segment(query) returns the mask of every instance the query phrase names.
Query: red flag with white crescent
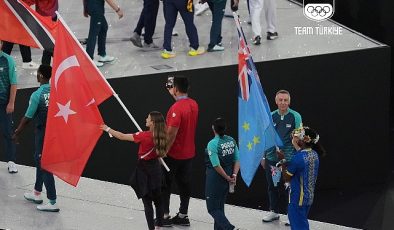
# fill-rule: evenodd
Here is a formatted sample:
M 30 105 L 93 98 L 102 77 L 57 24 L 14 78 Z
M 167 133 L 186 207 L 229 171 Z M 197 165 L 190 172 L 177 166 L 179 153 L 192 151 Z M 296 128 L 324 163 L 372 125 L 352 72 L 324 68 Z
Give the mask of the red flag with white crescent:
M 69 32 L 63 22 L 59 21 L 56 38 L 56 44 L 54 53 L 53 68 L 50 85 L 51 83 L 50 99 L 48 111 L 45 137 L 41 164 L 44 169 L 51 172 L 69 184 L 76 186 L 93 149 L 102 133 L 99 127 L 103 122 L 101 115 L 98 109 L 98 105 L 112 95 L 113 91 L 105 80 L 100 72 L 77 41 Z

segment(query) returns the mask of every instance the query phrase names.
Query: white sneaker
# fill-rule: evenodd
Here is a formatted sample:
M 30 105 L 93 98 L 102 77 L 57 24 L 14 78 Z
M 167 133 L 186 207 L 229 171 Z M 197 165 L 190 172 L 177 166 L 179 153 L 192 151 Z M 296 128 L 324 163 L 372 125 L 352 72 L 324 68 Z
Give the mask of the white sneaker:
M 15 173 L 19 172 L 18 171 L 18 170 L 15 163 L 13 161 L 9 161 L 8 164 L 8 172 L 12 174 Z
M 37 69 L 39 68 L 39 64 L 36 63 L 32 61 L 30 62 L 25 62 L 22 64 L 22 68 L 25 69 Z
M 41 211 L 54 212 L 59 212 L 60 210 L 57 205 L 56 203 L 52 205 L 52 204 L 48 202 L 48 203 L 43 205 L 39 205 L 38 204 L 37 209 Z
M 203 4 L 199 3 L 195 4 L 195 15 L 198 16 L 202 14 L 204 14 L 202 13 L 209 9 L 209 6 L 207 2 L 204 3 Z
M 98 61 L 101 62 L 111 62 L 115 60 L 115 58 L 111 56 L 108 55 L 104 56 L 105 57 L 99 55 L 99 57 Z
M 279 218 L 279 214 L 272 211 L 270 211 L 267 215 L 263 217 L 262 221 L 265 222 L 271 222 L 275 220 L 278 220 Z
M 94 64 L 98 67 L 101 67 L 105 64 L 102 62 L 98 62 L 100 61 L 93 60 Z
M 215 45 L 214 47 L 210 48 L 207 49 L 208 52 L 223 51 L 224 51 L 224 47 L 219 45 Z
M 284 224 L 286 226 L 290 226 L 290 223 L 287 215 L 282 215 L 280 218 L 280 222 Z
M 37 204 L 39 204 L 43 203 L 43 200 L 40 193 L 40 195 L 35 195 L 34 192 L 35 191 L 28 193 L 26 193 L 24 194 L 24 198 L 27 200 Z

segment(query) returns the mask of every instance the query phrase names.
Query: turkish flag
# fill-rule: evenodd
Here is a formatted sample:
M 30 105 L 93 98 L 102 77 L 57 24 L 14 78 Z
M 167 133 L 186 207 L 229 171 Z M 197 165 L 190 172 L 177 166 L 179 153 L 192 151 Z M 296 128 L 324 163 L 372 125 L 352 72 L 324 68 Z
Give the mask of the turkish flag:
M 56 27 L 57 23 L 52 21 L 51 17 L 45 17 L 40 15 L 25 3 L 19 0 L 0 0 L 0 40 L 7 41 L 32 47 L 48 50 L 53 50 L 54 44 L 54 37 L 56 33 Z
M 56 44 L 54 52 L 52 75 L 50 82 L 51 87 L 43 151 L 41 162 L 42 168 L 56 175 L 61 179 L 70 184 L 76 186 L 93 149 L 102 133 L 99 127 L 103 122 L 102 118 L 98 109 L 98 105 L 113 94 L 112 90 L 101 73 L 93 63 L 82 47 L 61 21 L 59 20 L 56 39 Z

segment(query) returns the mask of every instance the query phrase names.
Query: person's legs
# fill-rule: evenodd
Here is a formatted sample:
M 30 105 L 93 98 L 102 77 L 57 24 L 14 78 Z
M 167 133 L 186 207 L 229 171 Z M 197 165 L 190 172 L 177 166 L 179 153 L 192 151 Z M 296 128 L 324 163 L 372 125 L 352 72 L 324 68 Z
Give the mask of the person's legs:
M 27 46 L 21 45 L 19 45 L 20 50 L 22 58 L 23 63 L 28 63 L 32 61 L 31 54 L 31 48 Z
M 188 214 L 188 208 L 190 199 L 191 191 L 191 184 L 192 176 L 191 178 L 192 170 L 192 159 L 186 159 L 188 160 L 183 160 L 179 161 L 178 170 L 176 171 L 175 178 L 179 192 L 180 198 L 180 205 L 179 212 L 182 214 Z
M 163 0 L 163 9 L 165 21 L 164 35 L 164 39 L 163 48 L 168 51 L 172 51 L 171 38 L 172 40 L 172 32 L 175 25 L 178 12 L 178 11 L 173 0 Z
M 186 33 L 189 39 L 190 45 L 190 47 L 196 50 L 199 48 L 199 40 L 197 31 L 196 27 L 194 23 L 194 13 L 187 10 L 185 6 L 185 1 L 178 1 L 176 5 L 183 20 L 184 21 Z
M 8 41 L 3 41 L 2 51 L 7 54 L 10 55 L 12 51 L 14 44 L 15 43 L 7 42 Z
M 42 56 L 41 63 L 44 65 L 49 65 L 50 67 L 51 63 L 51 59 L 53 55 L 53 52 L 52 52 L 45 50 L 44 49 Z
M 210 32 L 210 42 L 208 46 L 209 49 L 213 48 L 216 45 L 220 43 L 222 39 L 221 35 L 222 27 L 222 20 L 224 15 L 224 11 L 226 4 L 227 0 L 218 0 L 220 1 L 215 1 L 213 2 L 212 19 L 212 24 Z
M 222 191 L 215 191 L 211 194 L 206 194 L 206 201 L 208 212 L 213 218 L 214 220 L 214 229 L 232 230 L 234 227 L 228 220 L 224 212 L 224 206 L 227 193 L 228 189 L 228 185 L 227 187 L 222 187 L 224 186 L 219 184 L 221 183 L 218 183 L 214 184 L 209 184 L 211 185 L 206 184 L 206 186 L 211 186 L 213 190 L 220 190 Z M 222 195 L 219 194 L 222 193 Z
M 106 41 L 108 28 L 108 24 L 106 19 L 104 15 L 100 15 L 101 28 L 98 35 L 98 55 L 102 57 L 105 57 L 106 55 Z
M 5 103 L 4 105 L 0 105 L 0 128 L 3 135 L 4 141 L 4 148 L 6 155 L 6 161 L 8 162 L 10 161 L 15 162 L 16 160 L 16 149 L 15 144 L 12 140 L 13 128 L 12 114 L 8 114 L 6 113 L 6 109 L 7 105 Z
M 146 196 L 142 198 L 142 200 L 144 205 L 144 209 L 145 215 L 149 230 L 151 230 L 155 229 L 153 213 L 153 209 L 152 200 L 149 196 Z
M 307 217 L 310 207 L 311 206 L 299 206 L 295 204 L 289 204 L 288 209 L 288 217 L 290 222 L 290 226 L 292 230 L 309 230 L 309 225 Z
M 155 30 L 156 25 L 156 21 L 159 7 L 159 0 L 144 0 L 144 6 L 145 14 L 144 21 L 145 31 L 144 40 L 145 44 L 150 44 L 154 41 L 153 40 L 152 38 Z
M 93 15 L 90 15 L 90 24 L 89 31 L 86 48 L 86 51 L 93 61 L 94 57 L 95 46 L 96 44 L 98 34 L 99 35 L 101 28 L 100 15 L 95 14 L 91 14 Z
M 277 18 L 276 0 L 265 0 L 264 3 L 264 7 L 265 15 L 267 26 L 267 32 L 273 33 L 276 32 Z
M 251 21 L 252 25 L 252 29 L 254 37 L 259 36 L 261 36 L 261 21 L 260 23 L 261 18 L 261 14 L 263 6 L 263 0 L 249 0 L 250 12 Z

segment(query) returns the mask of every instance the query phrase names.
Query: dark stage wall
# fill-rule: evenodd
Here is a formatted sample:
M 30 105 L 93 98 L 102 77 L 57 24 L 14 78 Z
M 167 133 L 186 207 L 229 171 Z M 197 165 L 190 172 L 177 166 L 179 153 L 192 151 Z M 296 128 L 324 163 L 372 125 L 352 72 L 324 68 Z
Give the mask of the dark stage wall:
M 373 186 L 385 182 L 389 166 L 389 104 L 390 82 L 390 49 L 386 47 L 380 48 L 292 59 L 256 63 L 264 89 L 272 109 L 275 109 L 274 96 L 277 89 L 287 89 L 292 93 L 291 107 L 301 113 L 304 124 L 312 127 L 320 133 L 321 141 L 329 154 L 321 160 L 321 166 L 317 186 L 316 203 L 311 210 L 311 219 L 357 227 L 362 227 L 363 223 L 361 219 L 340 219 L 336 213 L 329 211 L 341 197 L 342 191 L 350 190 L 356 195 L 358 186 Z M 196 138 L 197 156 L 194 161 L 193 178 L 193 197 L 204 198 L 204 150 L 207 143 L 212 137 L 211 121 L 219 116 L 226 117 L 229 126 L 228 133 L 237 139 L 237 65 L 216 68 L 192 70 L 176 73 L 188 76 L 191 81 L 190 96 L 199 103 L 200 111 Z M 173 101 L 165 88 L 165 84 L 168 73 L 161 74 L 110 79 L 110 83 L 129 109 L 142 128 L 145 124 L 145 118 L 150 111 L 156 110 L 165 114 Z M 84 176 L 92 178 L 126 184 L 136 162 L 137 145 L 112 139 L 104 134 L 99 141 L 84 171 Z M 246 188 L 240 179 L 234 195 L 230 195 L 228 203 L 254 208 L 268 209 L 268 200 L 264 175 L 260 168 L 250 188 Z M 113 97 L 102 104 L 100 109 L 107 124 L 113 128 L 125 132 L 136 132 L 137 130 Z M 31 127 L 24 135 L 18 148 L 18 163 L 33 165 L 33 133 Z M 19 121 L 25 110 L 32 88 L 18 91 L 15 117 L 15 121 Z M 321 196 L 330 191 L 338 191 L 332 196 Z M 367 212 L 370 207 L 364 207 Z M 364 210 L 359 210 L 360 216 Z

